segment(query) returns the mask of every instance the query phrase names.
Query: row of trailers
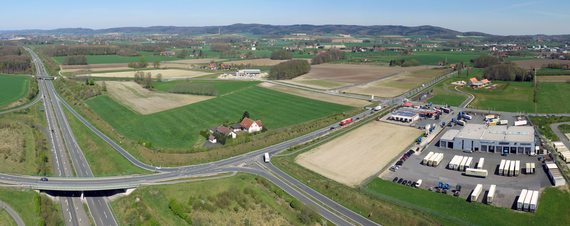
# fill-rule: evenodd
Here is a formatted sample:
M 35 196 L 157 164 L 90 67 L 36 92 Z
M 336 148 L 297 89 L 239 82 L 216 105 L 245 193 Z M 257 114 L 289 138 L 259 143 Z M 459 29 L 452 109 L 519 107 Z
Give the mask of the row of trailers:
M 481 184 L 477 184 L 475 188 L 472 192 L 470 197 L 470 201 L 471 203 L 475 203 L 478 199 L 483 190 L 483 185 Z M 485 201 L 487 201 L 485 203 L 490 205 L 494 201 L 494 197 L 496 189 L 496 185 L 491 185 Z
M 443 153 L 439 153 L 429 152 L 423 160 L 422 163 L 427 166 L 432 166 L 436 167 L 440 164 L 443 159 L 444 155 Z
M 540 192 L 531 190 L 523 189 L 521 192 L 517 201 L 517 210 L 522 211 L 534 212 L 536 211 L 539 198 L 539 193 Z
M 507 160 L 503 159 L 500 164 L 499 167 L 499 175 L 508 176 L 519 176 L 521 172 L 521 168 L 520 161 L 518 160 Z M 527 174 L 533 174 L 535 171 L 535 163 L 526 163 L 526 167 L 525 169 Z
M 480 158 L 476 168 L 472 167 L 473 161 L 473 157 L 455 155 L 453 159 L 450 162 L 448 166 L 449 169 L 454 170 L 465 171 L 465 175 L 470 176 L 482 177 L 484 178 L 488 176 L 488 171 L 484 169 L 483 168 L 484 162 L 484 158 Z

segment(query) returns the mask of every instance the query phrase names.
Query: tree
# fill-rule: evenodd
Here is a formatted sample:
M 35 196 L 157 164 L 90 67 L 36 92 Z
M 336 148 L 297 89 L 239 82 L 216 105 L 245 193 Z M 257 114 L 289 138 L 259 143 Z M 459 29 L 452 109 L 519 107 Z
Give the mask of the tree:
M 181 50 L 183 51 L 179 51 L 176 55 L 177 58 L 181 58 L 183 59 L 188 55 L 187 50 Z
M 156 75 L 157 81 L 162 81 L 162 75 L 163 74 L 159 73 Z
M 160 66 L 160 59 L 159 61 L 158 59 L 154 61 L 153 64 L 154 68 L 159 68 Z
M 140 58 L 140 65 L 138 65 L 142 68 L 146 68 L 149 64 L 146 58 L 144 56 Z
M 95 84 L 94 79 L 91 78 L 89 81 L 89 85 L 94 85 Z
M 240 122 L 243 121 L 244 118 L 250 118 L 250 115 L 248 111 L 245 111 L 243 114 L 242 118 L 241 118 Z
M 105 83 L 103 80 L 102 85 L 102 91 L 107 91 L 107 88 Z

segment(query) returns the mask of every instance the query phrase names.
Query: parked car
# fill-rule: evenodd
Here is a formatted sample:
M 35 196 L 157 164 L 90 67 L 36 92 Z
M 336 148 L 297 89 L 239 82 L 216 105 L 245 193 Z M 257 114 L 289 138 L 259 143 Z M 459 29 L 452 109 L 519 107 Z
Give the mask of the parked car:
M 408 181 L 406 180 L 405 180 L 401 183 L 404 185 L 406 185 Z
M 403 182 L 403 178 L 400 178 L 397 183 L 402 183 Z
M 396 176 L 393 180 L 393 182 L 397 182 L 399 178 L 397 177 Z

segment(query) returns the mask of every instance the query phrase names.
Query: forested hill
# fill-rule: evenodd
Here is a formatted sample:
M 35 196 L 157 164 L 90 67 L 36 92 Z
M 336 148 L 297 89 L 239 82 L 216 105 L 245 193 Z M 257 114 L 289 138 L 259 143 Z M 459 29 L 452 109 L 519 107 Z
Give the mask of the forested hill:
M 224 33 L 252 33 L 258 35 L 277 35 L 281 36 L 293 33 L 304 33 L 314 35 L 329 33 L 335 33 L 357 35 L 355 34 L 366 35 L 401 35 L 405 36 L 416 35 L 453 35 L 464 34 L 460 32 L 440 27 L 426 25 L 413 27 L 386 25 L 365 26 L 353 25 L 276 25 L 254 24 L 232 24 L 234 25 L 220 26 L 188 27 L 160 26 L 146 27 L 126 27 L 102 29 L 95 30 L 84 28 L 65 28 L 49 30 L 0 31 L 0 33 L 53 33 L 84 34 L 117 33 L 150 33 L 173 34 L 179 34 L 218 33 L 219 29 Z

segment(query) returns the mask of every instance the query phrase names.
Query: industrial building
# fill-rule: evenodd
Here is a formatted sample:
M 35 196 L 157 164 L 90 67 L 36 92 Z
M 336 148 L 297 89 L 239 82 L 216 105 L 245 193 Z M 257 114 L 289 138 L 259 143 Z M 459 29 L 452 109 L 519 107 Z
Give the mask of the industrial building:
M 420 109 L 409 107 L 404 107 L 390 113 L 389 117 L 388 118 L 389 120 L 393 120 L 405 122 L 413 122 L 419 119 L 420 116 L 427 116 L 431 117 L 432 115 L 436 114 L 436 110 L 426 109 Z
M 461 150 L 466 150 L 484 152 L 502 153 L 506 150 L 512 154 L 527 154 L 534 153 L 535 151 L 536 142 L 534 136 L 534 128 L 529 126 L 500 126 L 477 124 L 467 124 L 460 130 L 453 129 L 446 132 L 440 139 L 440 147 Z

